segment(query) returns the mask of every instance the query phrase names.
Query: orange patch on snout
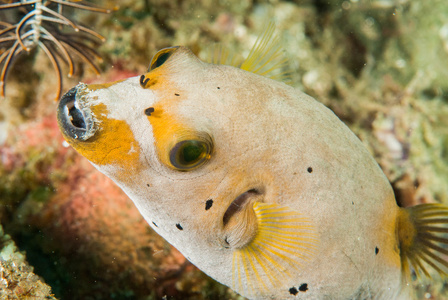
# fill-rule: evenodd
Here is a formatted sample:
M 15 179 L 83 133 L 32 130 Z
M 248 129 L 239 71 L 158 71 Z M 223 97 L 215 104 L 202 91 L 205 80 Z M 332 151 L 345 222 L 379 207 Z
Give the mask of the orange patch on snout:
M 124 81 L 126 79 L 123 79 L 119 80 L 112 82 L 100 84 L 89 84 L 88 87 L 89 90 L 92 91 L 103 89 L 109 88 L 110 87 L 116 84 Z
M 124 173 L 135 172 L 139 170 L 141 165 L 139 160 L 140 154 L 140 148 L 138 143 L 135 139 L 130 127 L 125 121 L 107 118 L 109 113 L 104 103 L 91 107 L 92 112 L 95 117 L 95 124 L 98 128 L 94 136 L 85 141 L 76 140 L 65 137 L 68 142 L 82 155 L 96 165 L 108 165 L 115 166 L 122 170 Z

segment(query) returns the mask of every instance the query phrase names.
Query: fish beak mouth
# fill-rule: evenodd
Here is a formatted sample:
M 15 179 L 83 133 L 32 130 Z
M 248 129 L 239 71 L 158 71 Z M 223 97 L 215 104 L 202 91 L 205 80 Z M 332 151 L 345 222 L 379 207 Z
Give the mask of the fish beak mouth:
M 76 140 L 86 141 L 87 140 L 94 135 L 95 131 L 94 124 L 92 117 L 92 113 L 89 108 L 82 106 L 81 95 L 80 91 L 86 90 L 85 85 L 81 84 L 73 88 L 63 95 L 59 103 L 57 115 L 59 125 L 66 137 Z

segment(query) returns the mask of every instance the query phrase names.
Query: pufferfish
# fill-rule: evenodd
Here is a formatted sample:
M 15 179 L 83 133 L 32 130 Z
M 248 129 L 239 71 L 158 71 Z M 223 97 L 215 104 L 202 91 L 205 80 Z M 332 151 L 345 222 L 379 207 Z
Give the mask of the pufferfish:
M 149 225 L 205 273 L 249 299 L 409 299 L 411 295 L 410 281 L 412 269 L 418 275 L 447 274 L 448 239 L 443 237 L 448 221 L 448 208 L 440 204 L 426 204 L 404 209 L 397 206 L 392 187 L 380 168 L 363 144 L 331 110 L 299 90 L 269 77 L 278 65 L 275 61 L 280 51 L 271 26 L 254 46 L 247 59 L 237 65 L 223 65 L 224 55 L 212 63 L 203 62 L 186 47 L 171 47 L 160 50 L 153 58 L 146 74 L 106 84 L 78 84 L 60 99 L 57 116 L 60 128 L 66 141 L 97 168 L 118 184 L 132 200 Z

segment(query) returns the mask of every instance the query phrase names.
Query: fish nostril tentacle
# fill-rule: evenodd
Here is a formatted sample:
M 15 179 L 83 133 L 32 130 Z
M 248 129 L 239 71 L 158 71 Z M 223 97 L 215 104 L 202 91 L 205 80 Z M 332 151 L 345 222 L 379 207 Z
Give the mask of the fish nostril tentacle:
M 70 120 L 72 123 L 72 125 L 78 128 L 86 129 L 86 123 L 82 114 L 82 111 L 75 106 L 73 105 L 68 111 L 68 115 Z
M 93 127 L 93 123 L 90 110 L 85 108 L 80 107 L 79 102 L 77 99 L 77 91 L 81 87 L 77 86 L 66 93 L 61 99 L 59 103 L 58 112 L 58 121 L 65 134 L 69 137 L 75 139 L 84 141 L 91 137 L 95 133 L 95 129 Z
M 67 112 L 68 118 L 74 127 L 82 129 L 86 129 L 86 123 L 83 114 L 81 110 L 75 106 L 76 101 L 72 101 L 72 102 L 67 103 Z

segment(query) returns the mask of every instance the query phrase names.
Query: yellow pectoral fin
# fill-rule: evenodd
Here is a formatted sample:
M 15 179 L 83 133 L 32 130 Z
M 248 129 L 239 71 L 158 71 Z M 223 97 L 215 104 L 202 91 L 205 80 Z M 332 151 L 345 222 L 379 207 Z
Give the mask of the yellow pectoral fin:
M 448 253 L 448 239 L 446 235 L 448 232 L 448 207 L 440 204 L 423 204 L 401 210 L 398 217 L 397 228 L 402 266 L 402 270 L 406 279 L 410 279 L 410 263 L 419 278 L 422 272 L 427 277 L 431 278 L 430 269 L 427 269 L 428 266 L 444 277 L 448 277 L 448 263 L 447 259 Z
M 309 220 L 298 213 L 286 207 L 275 204 L 269 204 L 256 202 L 249 209 L 253 209 L 257 222 L 257 228 L 255 236 L 248 244 L 241 248 L 234 250 L 232 271 L 233 275 L 233 282 L 232 287 L 236 290 L 248 295 L 252 298 L 256 298 L 296 277 L 303 267 L 304 263 L 311 259 L 317 247 L 317 236 Z

